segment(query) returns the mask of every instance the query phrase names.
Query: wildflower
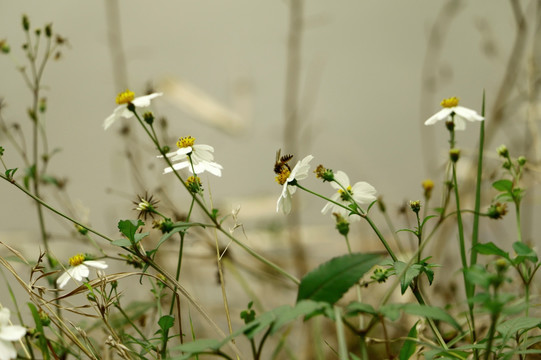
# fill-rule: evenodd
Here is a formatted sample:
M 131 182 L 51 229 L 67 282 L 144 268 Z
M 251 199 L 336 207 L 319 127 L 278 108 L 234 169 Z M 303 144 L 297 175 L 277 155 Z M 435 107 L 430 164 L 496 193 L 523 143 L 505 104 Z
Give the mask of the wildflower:
M 62 289 L 66 285 L 70 278 L 80 282 L 83 278 L 87 278 L 89 274 L 89 270 L 88 266 L 98 269 L 105 269 L 109 266 L 103 261 L 99 260 L 86 260 L 86 256 L 83 254 L 79 254 L 74 256 L 69 259 L 70 268 L 65 271 L 57 280 L 57 284 L 58 288 Z
M 450 149 L 449 153 L 451 161 L 455 163 L 457 162 L 460 156 L 460 149 L 454 148 L 452 149 Z
M 146 191 L 144 196 L 137 195 L 137 200 L 132 202 L 137 206 L 133 209 L 139 211 L 138 218 L 139 219 L 143 218 L 145 221 L 149 214 L 153 219 L 156 212 L 157 205 L 159 202 L 159 200 L 154 199 L 152 194 L 150 197 Z
M 509 156 L 509 152 L 506 146 L 502 144 L 502 145 L 497 148 L 497 152 L 499 156 L 506 158 Z
M 487 212 L 488 213 L 488 217 L 492 219 L 500 219 L 504 217 L 507 212 L 507 205 L 508 204 L 504 203 L 497 202 L 490 205 Z
M 441 101 L 440 105 L 444 108 L 438 112 L 425 121 L 424 125 L 432 125 L 439 121 L 443 120 L 447 122 L 453 122 L 455 130 L 465 130 L 465 120 L 472 121 L 482 121 L 485 119 L 475 111 L 458 105 L 459 99 L 455 97 L 452 97 Z
M 351 187 L 349 177 L 343 171 L 337 171 L 334 175 L 335 181 L 330 185 L 338 191 L 332 195 L 331 200 L 342 204 L 348 207 L 354 202 L 361 204 L 371 203 L 377 199 L 376 194 L 376 189 L 371 185 L 366 182 L 358 182 Z M 331 210 L 342 215 L 342 216 L 347 217 L 351 212 L 332 202 L 328 202 L 321 211 L 324 214 Z
M 2 308 L 0 311 L 0 359 L 3 360 L 15 359 L 17 357 L 17 353 L 14 346 L 13 347 L 12 341 L 17 341 L 21 339 L 26 333 L 26 329 L 22 326 L 18 325 L 10 325 L 9 319 L 10 317 L 10 311 L 6 308 Z
M 186 181 L 186 185 L 190 192 L 194 194 L 196 194 L 202 192 L 202 186 L 201 179 L 197 176 L 190 176 Z
M 421 206 L 421 204 L 419 200 L 415 200 L 417 201 L 410 201 L 409 203 L 411 210 L 417 214 L 419 213 Z
M 430 199 L 432 191 L 434 187 L 434 182 L 430 179 L 426 179 L 421 183 L 423 190 L 424 188 L 424 195 L 426 199 Z
M 116 102 L 119 105 L 108 118 L 106 118 L 103 124 L 104 129 L 106 130 L 116 121 L 120 118 L 130 118 L 134 116 L 134 113 L 129 109 L 131 104 L 135 108 L 141 108 L 148 107 L 150 104 L 152 99 L 163 95 L 163 93 L 152 93 L 152 94 L 135 98 L 133 91 L 127 90 L 117 95 Z
M 187 167 L 192 173 L 199 174 L 207 171 L 216 176 L 221 176 L 221 171 L 223 167 L 215 162 L 213 154 L 214 150 L 213 146 L 202 144 L 195 144 L 195 138 L 188 136 L 179 139 L 176 144 L 178 148 L 178 151 L 167 153 L 166 157 L 173 161 L 179 161 L 171 167 L 164 168 L 164 174 L 173 172 L 173 170 L 179 170 Z M 161 158 L 162 156 L 157 156 Z
M 297 163 L 293 169 L 289 171 L 289 166 L 283 166 L 281 172 L 276 177 L 276 181 L 283 186 L 282 192 L 277 202 L 277 206 L 276 211 L 282 210 L 285 215 L 291 211 L 291 199 L 296 190 L 296 181 L 305 179 L 308 175 L 309 167 L 310 167 L 309 162 L 313 159 L 313 155 L 309 155 Z
M 334 179 L 334 174 L 332 170 L 330 169 L 325 168 L 323 165 L 318 165 L 318 166 L 314 172 L 315 173 L 317 178 L 319 178 L 323 180 L 323 182 L 328 181 L 333 181 Z

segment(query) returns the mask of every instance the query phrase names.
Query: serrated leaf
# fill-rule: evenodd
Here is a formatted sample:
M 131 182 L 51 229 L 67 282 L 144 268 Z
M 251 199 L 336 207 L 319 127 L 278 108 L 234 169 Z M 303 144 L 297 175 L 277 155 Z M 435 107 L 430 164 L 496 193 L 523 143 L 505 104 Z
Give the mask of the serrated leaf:
M 414 340 L 407 339 L 402 346 L 402 347 L 399 354 L 399 360 L 408 360 L 415 352 L 417 344 Z M 419 321 L 417 321 L 412 327 L 408 333 L 407 337 L 410 338 L 417 338 L 418 334 L 417 333 L 417 325 Z
M 341 298 L 346 291 L 352 286 L 357 283 L 364 274 L 380 261 L 382 255 L 376 254 L 358 254 L 349 254 L 334 258 L 323 264 L 303 277 L 300 284 L 297 298 L 297 302 L 307 299 L 317 301 L 327 302 L 332 305 Z
M 512 181 L 506 179 L 502 179 L 495 182 L 492 185 L 496 190 L 504 192 L 511 192 L 513 185 Z
M 144 225 L 144 222 L 139 219 L 137 220 L 120 220 L 118 223 L 118 228 L 120 232 L 130 240 L 135 243 L 135 234 L 139 227 Z
M 418 265 L 419 264 L 414 264 L 408 268 L 400 278 L 401 286 L 401 293 L 404 294 L 410 285 L 413 280 L 420 274 L 421 270 Z M 394 264 L 395 271 L 397 275 L 402 274 L 407 264 L 401 261 L 396 261 Z

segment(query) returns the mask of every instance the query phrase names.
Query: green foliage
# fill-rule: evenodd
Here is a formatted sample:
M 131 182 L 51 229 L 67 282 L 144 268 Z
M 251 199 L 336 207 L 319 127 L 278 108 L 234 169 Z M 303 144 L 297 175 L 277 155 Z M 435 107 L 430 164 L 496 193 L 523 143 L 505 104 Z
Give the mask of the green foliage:
M 303 277 L 299 286 L 297 301 L 306 300 L 323 301 L 332 305 L 341 298 L 346 291 L 360 280 L 363 275 L 381 260 L 381 254 L 358 254 L 345 255 L 331 259 Z
M 112 244 L 118 246 L 123 247 L 127 247 L 135 245 L 144 238 L 150 234 L 148 233 L 138 233 L 137 231 L 140 227 L 144 225 L 144 222 L 138 219 L 139 220 L 123 220 L 119 221 L 118 226 L 119 231 L 127 238 L 125 239 L 119 239 L 112 242 Z
M 411 328 L 408 333 L 407 338 L 401 348 L 399 355 L 399 360 L 408 360 L 415 352 L 417 346 L 417 342 L 413 339 L 417 339 L 418 334 L 417 331 L 417 326 L 419 322 L 417 321 Z

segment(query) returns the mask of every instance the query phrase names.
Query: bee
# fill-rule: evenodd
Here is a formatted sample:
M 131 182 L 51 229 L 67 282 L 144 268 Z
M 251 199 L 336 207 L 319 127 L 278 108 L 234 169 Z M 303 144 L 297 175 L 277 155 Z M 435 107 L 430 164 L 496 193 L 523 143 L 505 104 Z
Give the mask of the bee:
M 281 155 L 281 149 L 279 149 L 276 153 L 276 159 L 274 167 L 274 171 L 277 175 L 278 174 L 282 173 L 282 169 L 285 167 L 289 170 L 291 170 L 290 166 L 287 164 L 293 157 L 293 155 L 289 154 L 282 156 Z

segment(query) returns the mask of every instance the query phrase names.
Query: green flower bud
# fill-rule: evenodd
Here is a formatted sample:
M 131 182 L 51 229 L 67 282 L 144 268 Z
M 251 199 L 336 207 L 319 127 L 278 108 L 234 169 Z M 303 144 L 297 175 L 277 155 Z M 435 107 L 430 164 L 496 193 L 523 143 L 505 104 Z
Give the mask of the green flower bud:
M 50 23 L 45 26 L 45 34 L 49 39 L 52 35 L 52 23 Z
M 29 20 L 27 16 L 28 15 L 23 15 L 22 20 L 22 25 L 24 30 L 27 31 L 29 30 L 30 26 Z
M 525 157 L 524 156 L 520 156 L 517 160 L 517 161 L 520 166 L 524 166 L 527 161 Z
M 152 112 L 146 112 L 143 114 L 143 118 L 146 123 L 150 125 L 152 125 L 154 121 L 154 116 Z
M 449 153 L 451 161 L 455 163 L 457 162 L 460 156 L 460 149 L 458 149 L 454 148 L 450 150 Z
M 498 146 L 497 152 L 499 156 L 506 158 L 510 155 L 509 154 L 508 150 L 506 146 L 502 144 L 499 148 Z
M 421 206 L 421 204 L 419 200 L 415 200 L 417 201 L 410 201 L 409 203 L 411 210 L 417 214 L 419 213 Z

